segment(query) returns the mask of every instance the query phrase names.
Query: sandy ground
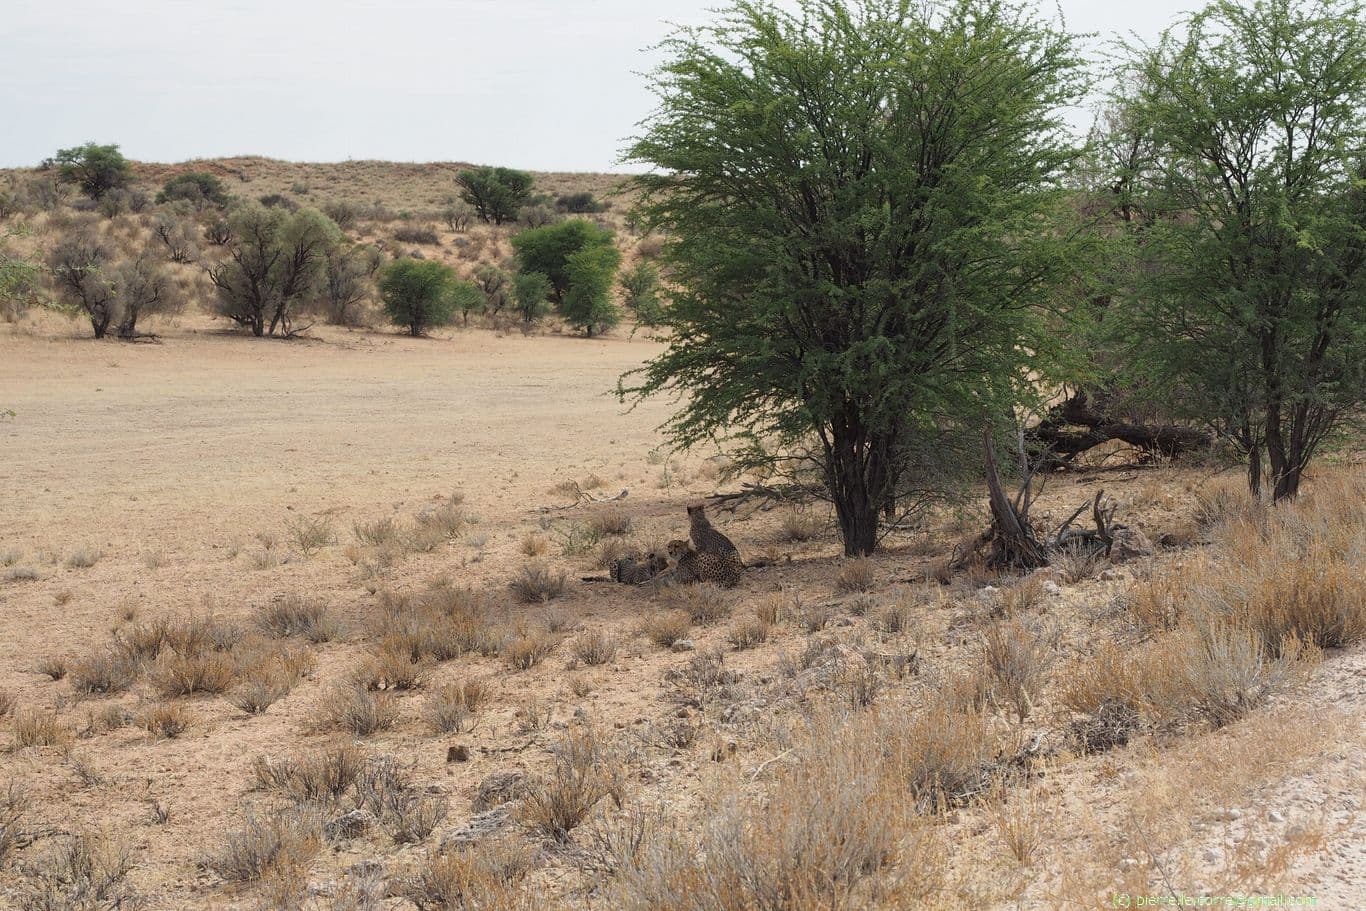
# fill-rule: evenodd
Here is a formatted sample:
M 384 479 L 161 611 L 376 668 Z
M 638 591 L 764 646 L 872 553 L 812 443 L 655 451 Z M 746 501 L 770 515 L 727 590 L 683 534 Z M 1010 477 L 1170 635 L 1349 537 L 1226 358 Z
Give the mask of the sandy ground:
M 379 589 L 415 590 L 438 578 L 490 589 L 512 617 L 540 617 L 543 609 L 514 605 L 502 583 L 527 561 L 520 543 L 531 532 L 548 538 L 550 564 L 574 577 L 599 572 L 589 559 L 561 555 L 557 534 L 598 507 L 542 512 L 573 500 L 555 485 L 596 479 L 595 496 L 630 490 L 621 503 L 639 543 L 684 536 L 686 503 L 717 487 L 705 454 L 668 458 L 657 430 L 670 405 L 656 400 L 629 412 L 610 394 L 618 376 L 658 350 L 649 340 L 506 336 L 473 330 L 435 339 L 327 331 L 306 342 L 259 341 L 214 332 L 205 325 L 172 331 L 161 346 L 100 343 L 70 334 L 0 332 L 0 406 L 18 414 L 0 426 L 0 553 L 11 551 L 38 579 L 0 583 L 0 684 L 24 706 L 55 706 L 72 725 L 113 701 L 134 711 L 151 697 L 143 685 L 115 698 L 73 699 L 68 687 L 35 672 L 39 658 L 90 653 L 123 623 L 210 611 L 235 622 L 285 592 L 322 599 L 347 620 L 349 635 L 319 647 L 317 670 L 263 716 L 248 718 L 218 697 L 187 697 L 196 725 L 175 740 L 154 740 L 135 725 L 57 747 L 0 753 L 0 782 L 19 780 L 35 799 L 33 828 L 57 832 L 96 828 L 123 837 L 137 858 L 130 881 L 152 909 L 259 907 L 257 893 L 225 884 L 198 864 L 262 797 L 251 788 L 254 756 L 293 754 L 337 740 L 316 726 L 318 701 L 358 660 Z M 1361 807 L 1366 653 L 1330 656 L 1309 684 L 1247 724 L 1178 744 L 1147 744 L 1066 764 L 1039 788 L 1040 811 L 1088 824 L 1053 828 L 1039 868 L 1027 873 L 992 860 L 1001 882 L 982 887 L 983 907 L 1108 907 L 1108 889 L 1067 887 L 1067 857 L 1091 858 L 1102 843 L 1155 881 L 1157 869 L 1178 871 L 1182 892 L 1208 894 L 1226 883 L 1320 896 L 1320 909 L 1366 906 Z M 417 781 L 451 800 L 444 832 L 465 823 L 475 785 L 492 772 L 543 768 L 553 736 L 578 712 L 625 736 L 652 730 L 677 712 L 663 678 L 689 659 L 651 645 L 636 630 L 651 601 L 639 592 L 574 582 L 553 608 L 572 631 L 603 628 L 623 644 L 616 659 L 600 667 L 575 667 L 560 653 L 528 672 L 511 673 L 498 658 L 465 657 L 432 669 L 430 683 L 474 676 L 494 681 L 495 697 L 476 730 L 457 736 L 433 735 L 422 726 L 422 694 L 399 694 L 400 725 L 365 740 L 367 750 L 400 757 Z M 776 556 L 777 565 L 748 573 L 735 598 L 740 606 L 778 591 L 846 609 L 834 582 L 839 550 L 829 531 L 802 545 L 781 542 L 773 513 L 719 518 L 746 553 Z M 773 748 L 717 721 L 691 750 L 642 749 L 637 776 L 642 799 L 682 813 L 697 806 L 719 767 L 707 758 L 715 738 L 737 737 L 736 771 L 757 779 Z M 459 491 L 473 524 L 458 542 L 406 558 L 380 577 L 361 573 L 348 553 L 353 523 L 408 518 Z M 902 637 L 870 634 L 867 619 L 842 613 L 831 629 L 875 639 L 881 651 L 916 651 L 928 677 L 959 662 L 974 601 L 926 608 Z M 1107 476 L 1102 482 L 1152 538 L 1188 513 L 1194 471 Z M 1176 780 L 1191 788 L 1191 830 L 1161 858 L 1146 858 L 1122 837 L 1125 811 Z M 1068 651 L 1086 653 L 1092 624 L 1134 580 L 1125 575 L 1073 585 L 1042 608 Z M 902 535 L 874 564 L 878 596 L 912 579 L 967 526 L 946 520 L 926 536 Z M 1285 759 L 1198 792 L 1218 775 L 1197 758 L 1260 749 L 1275 724 L 1302 735 Z M 427 847 L 392 848 L 374 837 L 324 851 L 311 877 L 323 887 L 350 866 L 379 856 L 388 869 L 409 866 Z M 769 691 L 778 659 L 807 642 L 806 632 L 784 625 L 763 648 L 727 654 L 727 661 L 760 696 Z M 948 837 L 965 851 L 1000 855 L 980 815 L 967 812 L 946 822 Z M 292 520 L 329 516 L 337 541 L 306 557 L 288 543 Z M 1040 508 L 1066 513 L 1092 489 L 1086 479 L 1052 484 Z M 519 721 L 530 698 L 540 699 L 553 720 L 544 732 L 524 733 Z M 726 647 L 725 627 L 695 629 L 697 648 Z M 471 762 L 449 766 L 446 748 L 456 742 L 471 748 Z M 81 548 L 101 552 L 88 569 L 66 565 Z M 1255 858 L 1250 831 L 1279 859 Z M 551 877 L 573 867 L 558 855 L 546 864 Z M 0 873 L 0 909 L 17 879 Z M 170 807 L 169 821 L 152 819 L 154 802 Z

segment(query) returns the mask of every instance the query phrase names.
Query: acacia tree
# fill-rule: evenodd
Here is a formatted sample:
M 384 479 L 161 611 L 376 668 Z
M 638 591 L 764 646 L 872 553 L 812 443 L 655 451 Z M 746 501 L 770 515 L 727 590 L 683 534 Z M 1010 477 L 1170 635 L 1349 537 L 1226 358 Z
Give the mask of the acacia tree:
M 534 179 L 529 173 L 504 167 L 490 167 L 485 166 L 461 171 L 456 178 L 462 188 L 461 199 L 473 207 L 481 221 L 499 224 L 515 220 L 519 210 L 530 191 Z
M 435 261 L 401 258 L 386 267 L 378 283 L 386 314 L 395 325 L 404 326 L 414 338 L 420 336 L 431 326 L 449 323 L 456 304 L 454 292 L 457 282 L 454 271 L 448 266 Z
M 621 321 L 621 311 L 611 299 L 611 291 L 621 259 L 620 251 L 612 243 L 587 246 L 567 258 L 566 264 L 569 286 L 561 305 L 561 313 L 569 324 L 584 330 L 589 338 L 612 329 Z
M 1056 182 L 1076 156 L 1056 115 L 1084 89 L 1071 39 L 1024 11 L 990 0 L 913 5 L 892 0 L 803 0 L 795 16 L 759 2 L 738 2 L 710 27 L 676 33 L 664 46 L 670 57 L 654 79 L 661 105 L 629 151 L 629 159 L 655 169 L 638 179 L 641 224 L 668 236 L 662 255 L 676 289 L 663 321 L 673 330 L 665 352 L 622 383 L 624 397 L 676 391 L 688 397 L 667 428 L 682 445 L 718 440 L 740 443 L 741 465 L 786 465 L 792 452 L 808 447 L 838 518 L 847 555 L 870 553 L 878 544 L 881 512 L 918 479 L 929 436 L 1004 415 L 1050 367 L 1059 333 L 1045 330 L 1051 290 L 1067 269 L 1069 242 L 1053 229 L 1063 195 Z
M 207 271 L 219 294 L 219 312 L 259 337 L 280 331 L 288 335 L 296 331 L 291 324 L 298 305 L 311 298 L 325 266 L 327 253 L 338 241 L 341 233 L 328 218 L 315 210 L 303 209 L 292 213 L 285 209 L 248 203 L 229 218 L 228 258 Z
M 1170 29 L 1155 47 L 1132 55 L 1128 83 L 1139 87 L 1117 103 L 1149 152 L 1121 171 L 1119 182 L 1149 216 L 1134 224 L 1135 260 L 1128 326 L 1131 355 L 1188 415 L 1207 421 L 1247 455 L 1249 488 L 1260 494 L 1265 454 L 1273 500 L 1295 496 L 1304 470 L 1324 440 L 1357 414 L 1366 394 L 1366 19 L 1360 2 L 1263 0 L 1249 6 L 1217 1 L 1193 17 L 1182 34 Z
M 53 160 L 58 166 L 60 181 L 77 184 L 91 199 L 99 200 L 112 190 L 125 186 L 131 178 L 131 166 L 119 150 L 118 144 L 101 145 L 91 141 L 83 145 L 58 151 Z
M 104 338 L 112 325 L 121 339 L 138 338 L 137 323 L 141 316 L 177 310 L 183 302 L 177 286 L 160 261 L 146 252 L 131 261 L 116 263 L 109 249 L 91 226 L 79 226 L 60 241 L 48 254 L 48 267 L 60 297 L 70 306 L 83 312 L 90 321 L 95 338 Z

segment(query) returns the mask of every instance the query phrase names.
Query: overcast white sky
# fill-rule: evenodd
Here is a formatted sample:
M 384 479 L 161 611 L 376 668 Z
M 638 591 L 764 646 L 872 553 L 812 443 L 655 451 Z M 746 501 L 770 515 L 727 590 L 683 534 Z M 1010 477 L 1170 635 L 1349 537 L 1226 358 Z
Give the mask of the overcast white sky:
M 613 170 L 626 139 L 653 105 L 640 74 L 656 62 L 647 49 L 667 34 L 670 22 L 698 24 L 717 0 L 216 0 L 0 0 L 0 166 L 33 165 L 57 149 L 90 140 L 119 143 L 128 157 L 158 162 L 248 153 L 309 162 L 372 158 L 408 161 L 459 160 L 545 170 Z M 1195 0 L 1058 0 L 1073 32 L 1130 33 L 1149 40 L 1176 16 L 1197 7 Z

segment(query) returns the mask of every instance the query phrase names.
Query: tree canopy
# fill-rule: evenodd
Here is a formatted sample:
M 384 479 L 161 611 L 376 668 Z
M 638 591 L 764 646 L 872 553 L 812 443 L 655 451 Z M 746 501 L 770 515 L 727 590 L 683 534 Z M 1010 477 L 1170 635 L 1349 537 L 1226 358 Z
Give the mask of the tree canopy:
M 979 440 L 982 424 L 1032 396 L 1035 379 L 1049 374 L 1060 353 L 1056 292 L 1077 259 L 1059 180 L 1078 156 L 1058 121 L 1060 107 L 1076 102 L 1084 86 L 1072 39 L 1013 6 L 985 0 L 911 6 L 890 0 L 802 0 L 795 14 L 755 1 L 734 3 L 713 26 L 680 31 L 663 45 L 668 58 L 653 80 L 661 104 L 629 151 L 629 160 L 652 168 L 638 179 L 640 224 L 666 234 L 662 258 L 675 289 L 664 319 L 672 331 L 666 351 L 623 382 L 623 397 L 677 391 L 687 398 L 667 428 L 677 443 L 730 442 L 742 465 L 811 466 L 836 510 L 847 554 L 869 553 L 879 542 L 879 517 L 924 488 L 930 470 L 953 466 L 945 441 L 968 432 Z
M 509 168 L 484 166 L 459 172 L 456 179 L 462 188 L 460 195 L 462 200 L 472 206 L 481 221 L 499 224 L 516 220 L 519 210 L 530 191 L 534 179 L 529 173 Z
M 401 258 L 386 267 L 380 278 L 379 285 L 386 314 L 395 325 L 406 327 L 412 336 L 420 336 L 430 327 L 449 323 L 456 305 L 454 295 L 456 281 L 455 272 L 449 267 L 436 261 Z
M 613 245 L 613 233 L 584 219 L 572 218 L 559 223 L 526 230 L 514 235 L 511 241 L 521 270 L 541 273 L 549 279 L 555 299 L 561 301 L 571 285 L 569 260 L 572 255 L 588 247 Z
M 1304 469 L 1324 439 L 1357 414 L 1366 394 L 1366 20 L 1361 3 L 1332 0 L 1307 5 L 1298 0 L 1261 0 L 1249 6 L 1217 1 L 1193 17 L 1183 30 L 1169 30 L 1155 47 L 1132 51 L 1116 109 L 1135 153 L 1120 160 L 1116 182 L 1128 207 L 1144 215 L 1130 222 L 1131 253 L 1126 314 L 1117 327 L 1127 338 L 1130 363 L 1146 368 L 1153 389 L 1168 389 L 1167 401 L 1181 414 L 1208 422 L 1247 455 L 1250 487 L 1259 493 L 1264 457 L 1274 499 L 1295 495 Z
M 125 186 L 131 178 L 131 166 L 121 153 L 117 144 L 102 145 L 89 141 L 83 145 L 58 151 L 52 160 L 57 164 L 59 177 L 62 181 L 78 185 L 84 193 L 92 199 L 99 200 L 112 190 Z

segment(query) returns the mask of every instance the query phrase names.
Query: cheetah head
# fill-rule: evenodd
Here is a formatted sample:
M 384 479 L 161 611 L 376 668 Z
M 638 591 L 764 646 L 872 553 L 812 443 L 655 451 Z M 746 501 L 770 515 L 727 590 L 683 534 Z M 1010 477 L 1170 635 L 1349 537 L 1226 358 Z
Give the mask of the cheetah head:
M 667 548 L 669 557 L 676 560 L 681 558 L 687 554 L 691 549 L 689 541 L 676 539 L 670 541 Z

